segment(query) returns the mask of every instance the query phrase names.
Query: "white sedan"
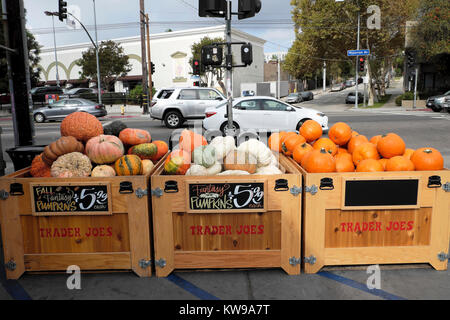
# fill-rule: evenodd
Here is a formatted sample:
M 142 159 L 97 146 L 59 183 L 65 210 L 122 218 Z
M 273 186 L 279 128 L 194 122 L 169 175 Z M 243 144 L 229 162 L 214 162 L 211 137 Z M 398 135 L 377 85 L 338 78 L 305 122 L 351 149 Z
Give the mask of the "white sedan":
M 322 112 L 312 109 L 290 105 L 270 97 L 246 97 L 233 99 L 233 117 L 234 129 L 272 130 L 297 131 L 306 120 L 313 120 L 319 123 L 324 131 L 328 130 L 328 117 Z M 222 103 L 220 105 L 206 109 L 203 124 L 204 129 L 209 130 L 215 130 L 219 129 L 226 134 L 228 130 L 227 103 Z

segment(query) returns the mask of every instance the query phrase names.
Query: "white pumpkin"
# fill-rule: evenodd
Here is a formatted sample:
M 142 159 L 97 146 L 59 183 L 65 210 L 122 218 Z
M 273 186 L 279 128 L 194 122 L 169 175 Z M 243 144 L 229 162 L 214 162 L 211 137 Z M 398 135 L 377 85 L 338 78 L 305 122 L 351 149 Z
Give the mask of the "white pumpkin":
M 260 167 L 268 166 L 272 161 L 273 152 L 262 142 L 258 140 L 254 139 L 250 139 L 242 143 L 237 149 L 239 151 L 251 154 L 257 159 L 257 166 Z
M 218 176 L 235 175 L 250 175 L 250 173 L 246 171 L 238 170 L 229 170 L 222 172 L 216 175 L 218 175 Z
M 112 177 L 116 176 L 116 174 L 115 169 L 108 165 L 100 165 L 98 166 L 97 166 L 92 170 L 91 177 Z
M 153 169 L 155 165 L 154 164 L 151 160 L 146 160 L 148 159 L 140 161 L 142 162 L 142 174 L 145 175 L 149 174 Z
M 215 148 L 216 152 L 215 151 L 217 160 L 221 160 L 228 154 L 236 149 L 234 137 L 229 136 L 224 137 L 220 136 L 215 138 L 211 141 L 209 145 Z
M 205 169 L 207 170 L 207 174 L 208 176 L 215 175 L 219 174 L 222 170 L 222 165 L 220 163 L 217 163 L 212 166 L 212 167 Z
M 207 169 L 204 167 L 200 165 L 193 164 L 187 171 L 185 175 L 188 176 L 207 176 L 208 174 Z

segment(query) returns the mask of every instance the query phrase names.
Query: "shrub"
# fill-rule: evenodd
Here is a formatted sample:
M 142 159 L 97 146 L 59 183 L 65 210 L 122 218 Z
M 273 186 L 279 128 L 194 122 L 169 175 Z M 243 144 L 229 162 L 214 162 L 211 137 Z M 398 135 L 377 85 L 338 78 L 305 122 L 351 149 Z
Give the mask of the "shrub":
M 395 100 L 395 102 L 397 106 L 401 106 L 402 104 L 402 100 L 414 100 L 414 92 L 410 91 L 408 91 L 403 94 L 398 96 Z M 418 94 L 416 98 L 419 99 L 419 98 Z

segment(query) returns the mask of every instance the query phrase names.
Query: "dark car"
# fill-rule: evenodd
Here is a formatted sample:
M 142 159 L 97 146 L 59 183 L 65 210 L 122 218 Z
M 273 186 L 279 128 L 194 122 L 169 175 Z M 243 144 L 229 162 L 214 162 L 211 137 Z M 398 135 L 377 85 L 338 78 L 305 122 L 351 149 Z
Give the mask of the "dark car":
M 309 91 L 304 91 L 300 92 L 300 93 L 303 99 L 303 101 L 307 101 L 312 100 L 314 99 L 314 95 L 313 92 Z
M 290 93 L 286 98 L 285 101 L 290 104 L 303 102 L 303 98 L 302 95 L 298 92 L 294 93 Z
M 432 109 L 433 111 L 438 112 L 442 111 L 443 108 L 446 108 L 450 99 L 450 91 L 447 91 L 447 92 L 441 95 L 429 97 L 427 100 L 426 105 L 427 107 Z
M 82 94 L 97 94 L 98 92 L 99 91 L 95 88 L 73 88 L 68 90 L 60 97 L 63 98 L 76 98 L 81 97 Z
M 44 87 L 36 87 L 32 89 L 31 90 L 32 97 L 33 103 L 44 103 L 45 101 L 45 96 L 49 94 L 56 94 L 60 96 L 64 94 L 64 92 L 62 88 L 57 86 L 48 86 Z
M 39 123 L 43 122 L 47 120 L 62 120 L 68 115 L 74 112 L 86 112 L 91 114 L 97 117 L 102 117 L 108 115 L 105 107 L 89 100 L 79 98 L 71 99 L 64 99 L 47 106 L 33 110 L 33 114 L 34 120 Z
M 355 102 L 356 94 L 355 92 L 351 92 L 347 95 L 346 100 L 346 104 L 354 104 Z M 358 103 L 362 103 L 363 101 L 363 93 L 359 92 L 358 95 Z M 366 100 L 367 102 L 367 97 Z

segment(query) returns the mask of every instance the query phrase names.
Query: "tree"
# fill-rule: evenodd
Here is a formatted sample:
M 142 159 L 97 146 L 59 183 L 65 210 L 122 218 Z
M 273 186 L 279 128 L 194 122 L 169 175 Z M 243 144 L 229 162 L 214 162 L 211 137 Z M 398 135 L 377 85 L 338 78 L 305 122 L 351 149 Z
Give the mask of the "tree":
M 30 75 L 31 86 L 35 87 L 39 81 L 40 77 L 40 70 L 38 67 L 40 60 L 39 56 L 41 51 L 41 47 L 33 35 L 33 34 L 28 31 L 26 33 L 27 39 L 27 43 L 29 55 Z M 9 92 L 9 80 L 7 74 L 7 65 L 6 52 L 2 49 L 0 49 L 0 73 L 2 76 L 0 79 L 0 93 L 4 93 Z M 0 23 L 0 43 L 3 44 L 5 43 L 4 38 L 4 34 L 3 25 L 4 24 Z M 1 9 L 1 2 L 0 7 Z
M 100 75 L 102 85 L 109 91 L 117 78 L 125 76 L 132 68 L 127 55 L 125 55 L 122 47 L 113 41 L 110 40 L 106 41 L 102 41 L 99 45 Z M 97 79 L 97 74 L 96 53 L 95 48 L 90 48 L 90 49 L 82 53 L 82 58 L 78 59 L 76 64 L 81 67 L 82 71 L 80 73 L 81 78 L 86 79 L 86 78 Z
M 323 61 L 327 61 L 327 69 L 336 70 L 341 63 L 348 62 L 355 69 L 355 59 L 347 57 L 347 50 L 356 49 L 357 31 L 357 22 L 358 10 L 361 14 L 360 48 L 369 49 L 371 53 L 368 74 L 376 79 L 379 94 L 384 94 L 384 80 L 395 56 L 401 54 L 404 46 L 405 32 L 403 27 L 415 8 L 417 0 L 399 0 L 394 2 L 390 0 L 359 0 L 357 5 L 356 1 L 335 2 L 334 0 L 318 0 L 314 3 L 309 0 L 292 0 L 293 9 L 292 14 L 295 25 L 296 39 L 290 49 L 284 66 L 285 70 L 298 77 L 310 77 L 323 67 Z M 370 5 L 377 5 L 381 11 L 381 30 L 371 30 L 367 28 L 366 21 L 372 15 L 366 11 Z M 371 87 L 371 102 L 372 104 L 374 91 Z
M 434 63 L 440 73 L 447 74 L 450 72 L 449 62 L 450 50 L 450 2 L 447 0 L 428 0 L 421 1 L 416 18 L 417 24 L 411 30 L 411 45 L 415 50 L 417 54 L 417 60 L 423 62 Z
M 226 94 L 226 89 L 223 80 L 225 73 L 225 69 L 221 68 L 210 68 L 205 71 L 202 67 L 201 70 L 200 77 L 202 82 L 207 84 L 208 86 L 212 87 L 214 86 L 213 82 L 215 78 L 220 86 L 224 94 Z M 215 38 L 206 37 L 201 38 L 199 42 L 194 43 L 191 47 L 192 53 L 192 57 L 189 62 L 191 66 L 194 59 L 201 60 L 201 53 L 202 47 L 216 43 L 220 43 L 224 42 L 224 39 L 219 37 Z M 225 57 L 222 58 L 225 59 Z

